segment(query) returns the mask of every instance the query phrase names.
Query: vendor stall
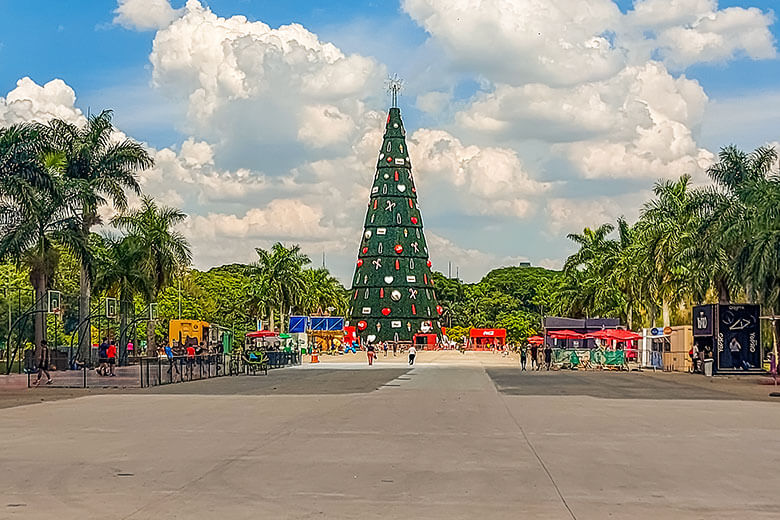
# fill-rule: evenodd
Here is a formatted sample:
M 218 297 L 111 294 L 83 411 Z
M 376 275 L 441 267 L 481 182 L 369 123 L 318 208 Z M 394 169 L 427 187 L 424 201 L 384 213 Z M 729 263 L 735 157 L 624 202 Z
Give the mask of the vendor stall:
M 491 350 L 495 348 L 503 348 L 506 343 L 506 329 L 500 329 L 472 328 L 469 332 L 469 337 L 467 349 L 470 350 Z

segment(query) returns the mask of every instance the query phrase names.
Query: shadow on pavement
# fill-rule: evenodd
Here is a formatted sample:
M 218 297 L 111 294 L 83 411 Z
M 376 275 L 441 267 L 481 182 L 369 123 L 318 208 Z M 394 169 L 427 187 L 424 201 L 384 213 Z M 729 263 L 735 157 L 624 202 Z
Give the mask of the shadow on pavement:
M 507 395 L 530 396 L 587 396 L 608 399 L 647 399 L 654 400 L 677 399 L 702 400 L 759 400 L 760 396 L 722 389 L 708 388 L 701 384 L 688 384 L 682 381 L 673 381 L 664 377 L 638 373 L 559 371 L 522 372 L 514 368 L 491 368 L 486 370 L 499 392 Z
M 368 393 L 376 390 L 383 385 L 408 372 L 409 368 L 387 369 L 378 368 L 374 370 L 325 369 L 309 370 L 294 370 L 290 369 L 270 370 L 268 375 L 246 376 L 229 376 L 207 380 L 155 387 L 141 390 L 139 393 L 207 395 L 325 395 L 363 393 Z

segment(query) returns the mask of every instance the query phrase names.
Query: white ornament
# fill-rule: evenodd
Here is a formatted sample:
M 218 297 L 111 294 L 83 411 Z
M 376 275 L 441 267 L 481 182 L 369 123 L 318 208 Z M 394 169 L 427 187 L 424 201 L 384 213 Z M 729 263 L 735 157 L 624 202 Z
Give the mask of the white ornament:
M 379 158 L 382 159 L 384 158 L 384 153 L 380 153 Z
M 406 280 L 409 283 L 415 283 L 416 281 L 416 276 L 414 275 L 407 275 Z
M 376 232 L 378 236 L 379 235 L 385 235 L 386 233 L 386 228 L 377 228 Z
M 371 230 L 366 230 L 364 234 L 365 238 L 368 239 L 372 236 L 372 234 Z
M 404 193 L 406 189 L 406 186 L 402 184 L 399 184 L 397 187 L 398 191 Z
M 389 275 L 387 276 L 385 276 L 384 279 L 385 283 L 389 284 L 393 282 L 394 278 L 393 276 Z
M 391 297 L 394 301 L 398 301 L 401 299 L 401 295 L 400 291 L 396 290 L 393 290 L 391 293 Z
M 373 335 L 368 335 L 367 338 L 368 342 L 371 343 L 375 341 L 376 340 L 376 336 L 372 334 Z
M 411 299 L 415 299 L 417 298 L 418 290 L 413 288 L 409 288 L 409 292 L 410 294 L 409 298 Z
M 377 270 L 381 268 L 382 266 L 381 261 L 382 260 L 378 258 L 372 261 L 372 262 L 375 267 L 375 270 Z
M 391 327 L 394 328 L 399 328 L 402 326 L 402 322 L 400 321 L 391 321 Z
M 386 203 L 386 211 L 393 211 L 396 206 L 396 202 L 389 200 L 387 200 Z
M 362 314 L 370 314 L 371 312 L 371 308 L 369 307 L 363 307 L 362 310 Z
M 393 126 L 394 128 L 398 128 L 399 127 L 398 123 L 394 123 Z
M 389 174 L 385 173 L 383 176 L 384 179 L 389 179 L 390 175 L 389 177 Z

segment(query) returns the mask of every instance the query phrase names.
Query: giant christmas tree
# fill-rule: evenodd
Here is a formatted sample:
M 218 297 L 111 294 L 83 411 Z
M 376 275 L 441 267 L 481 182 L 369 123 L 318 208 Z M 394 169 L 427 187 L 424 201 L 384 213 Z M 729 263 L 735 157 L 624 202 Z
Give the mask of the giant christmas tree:
M 360 245 L 351 294 L 350 324 L 355 326 L 358 334 L 364 341 L 410 341 L 417 332 L 441 334 L 440 317 L 442 310 L 437 303 L 426 242 L 405 137 L 405 133 L 399 109 L 394 105 L 389 112 L 366 215 L 363 235 Z

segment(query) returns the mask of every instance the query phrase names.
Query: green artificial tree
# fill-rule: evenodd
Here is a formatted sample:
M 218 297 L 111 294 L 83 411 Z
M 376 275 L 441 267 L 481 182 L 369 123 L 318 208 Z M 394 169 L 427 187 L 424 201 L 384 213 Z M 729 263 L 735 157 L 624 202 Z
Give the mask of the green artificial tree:
M 437 301 L 420 211 L 399 108 L 393 106 L 389 112 L 372 188 L 350 296 L 349 321 L 363 341 L 410 341 L 417 332 L 441 335 L 440 317 L 442 310 Z

